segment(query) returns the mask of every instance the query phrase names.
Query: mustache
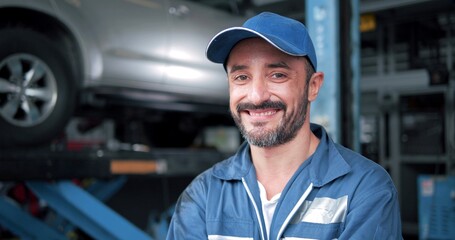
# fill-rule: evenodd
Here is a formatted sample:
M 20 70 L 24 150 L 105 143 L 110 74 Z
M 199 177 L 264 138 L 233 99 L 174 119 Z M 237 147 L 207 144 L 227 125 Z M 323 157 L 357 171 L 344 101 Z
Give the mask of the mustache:
M 273 101 L 267 100 L 257 105 L 252 103 L 244 102 L 246 103 L 239 103 L 236 108 L 237 112 L 238 112 L 249 109 L 250 110 L 254 110 L 271 108 L 283 110 L 286 110 L 286 106 L 283 102 L 279 101 Z

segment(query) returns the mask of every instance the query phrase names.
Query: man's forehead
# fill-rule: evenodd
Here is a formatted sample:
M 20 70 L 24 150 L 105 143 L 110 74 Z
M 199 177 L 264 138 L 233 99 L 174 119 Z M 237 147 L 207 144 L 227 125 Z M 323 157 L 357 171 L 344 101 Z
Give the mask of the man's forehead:
M 305 61 L 303 57 L 299 57 L 291 56 L 283 54 L 265 55 L 259 54 L 253 51 L 251 54 L 247 53 L 243 53 L 242 55 L 232 57 L 230 56 L 226 65 L 225 66 L 227 71 L 230 72 L 246 69 L 253 67 L 258 67 L 272 69 L 280 68 L 287 69 L 299 68 L 303 67 L 299 64 L 305 64 L 304 61 Z

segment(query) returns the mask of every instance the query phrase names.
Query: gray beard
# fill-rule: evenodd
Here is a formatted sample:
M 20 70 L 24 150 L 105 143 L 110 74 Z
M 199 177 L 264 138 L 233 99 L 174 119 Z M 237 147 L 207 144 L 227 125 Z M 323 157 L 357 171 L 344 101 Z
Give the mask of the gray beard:
M 309 103 L 308 98 L 308 88 L 306 87 L 300 102 L 301 103 L 297 111 L 287 113 L 285 104 L 281 102 L 274 102 L 268 101 L 254 107 L 256 109 L 263 109 L 269 106 L 283 106 L 284 115 L 278 126 L 274 129 L 267 129 L 263 126 L 266 124 L 260 123 L 254 124 L 254 128 L 249 131 L 246 130 L 244 125 L 240 116 L 240 109 L 244 109 L 247 105 L 251 108 L 252 104 L 244 104 L 246 106 L 242 107 L 240 103 L 237 107 L 237 116 L 231 112 L 231 114 L 243 137 L 247 140 L 249 144 L 259 147 L 264 148 L 272 147 L 284 144 L 294 139 L 306 120 L 306 115 Z

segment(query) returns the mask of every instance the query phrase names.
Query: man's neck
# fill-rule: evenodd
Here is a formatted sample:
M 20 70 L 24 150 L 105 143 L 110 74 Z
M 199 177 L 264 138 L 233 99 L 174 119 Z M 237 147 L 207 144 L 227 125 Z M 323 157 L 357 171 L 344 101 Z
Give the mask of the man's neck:
M 309 128 L 304 127 L 292 141 L 275 147 L 267 148 L 261 148 L 254 146 L 250 146 L 251 152 L 252 160 L 255 167 L 258 179 L 265 188 L 267 193 L 267 198 L 270 199 L 275 195 L 281 192 L 289 180 L 302 163 L 310 156 L 313 154 L 320 140 L 313 134 Z

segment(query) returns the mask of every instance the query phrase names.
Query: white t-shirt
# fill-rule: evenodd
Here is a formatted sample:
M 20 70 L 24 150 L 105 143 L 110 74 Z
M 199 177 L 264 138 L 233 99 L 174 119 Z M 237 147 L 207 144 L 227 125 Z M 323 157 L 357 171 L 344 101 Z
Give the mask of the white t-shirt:
M 280 197 L 281 193 L 279 193 L 274 196 L 269 200 L 268 201 L 266 191 L 263 185 L 258 181 L 259 188 L 260 192 L 260 196 L 262 204 L 262 208 L 264 221 L 266 226 L 266 230 L 268 238 L 269 238 L 270 234 L 270 227 L 272 218 L 277 205 L 278 201 Z

